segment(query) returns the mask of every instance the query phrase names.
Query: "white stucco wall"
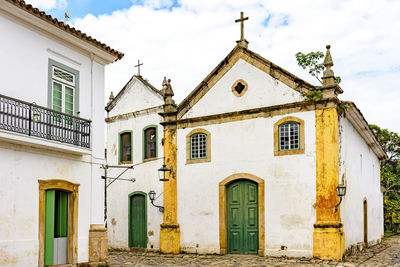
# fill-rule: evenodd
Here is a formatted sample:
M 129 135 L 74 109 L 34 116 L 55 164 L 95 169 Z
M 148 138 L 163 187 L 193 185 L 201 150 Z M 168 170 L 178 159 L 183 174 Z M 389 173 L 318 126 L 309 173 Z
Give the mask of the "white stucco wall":
M 295 102 L 305 99 L 300 93 L 289 87 L 280 81 L 272 77 L 261 70 L 242 59 L 239 60 L 191 109 L 190 108 L 182 118 L 189 118 L 229 112 L 276 105 Z M 248 89 L 246 93 L 240 97 L 235 96 L 232 92 L 232 85 L 239 79 L 244 80 L 248 85 Z
M 91 150 L 80 149 L 80 155 L 76 155 L 76 148 L 59 143 L 53 146 L 61 146 L 64 152 L 55 152 L 47 149 L 52 146 L 52 141 L 14 134 L 16 140 L 4 139 L 4 135 L 10 137 L 10 132 L 0 130 L 0 156 L 2 160 L 0 178 L 3 182 L 0 191 L 0 200 L 3 204 L 0 208 L 0 221 L 4 222 L 0 227 L 0 266 L 36 266 L 38 262 L 38 228 L 39 214 L 38 179 L 61 179 L 75 183 L 79 183 L 78 232 L 78 262 L 88 262 L 88 238 L 90 224 L 103 224 L 103 181 L 99 178 L 103 174 L 100 167 L 104 160 L 104 63 L 94 55 L 90 58 L 90 52 L 79 49 L 58 39 L 49 34 L 6 13 L 0 7 L 0 30 L 3 40 L 0 44 L 0 48 L 3 52 L 0 66 L 1 78 L 0 94 L 48 107 L 48 74 L 49 59 L 53 60 L 79 71 L 79 104 L 78 108 L 80 117 L 91 120 Z M 35 142 L 35 149 L 30 146 L 29 141 Z M 27 142 L 19 143 L 20 138 L 26 138 Z
M 378 242 L 382 237 L 384 232 L 383 219 L 383 197 L 380 188 L 380 163 L 377 157 L 374 153 L 346 118 L 340 117 L 340 141 L 341 145 L 340 154 L 340 181 L 344 178 L 347 187 L 346 194 L 340 207 L 342 220 L 345 234 L 345 247 L 348 248 L 349 246 L 364 242 L 363 205 L 364 198 L 367 198 L 368 230 L 368 241 L 371 244 Z
M 286 116 L 295 116 L 304 120 L 305 130 L 305 153 L 297 155 L 274 156 L 273 147 L 274 147 L 273 124 L 285 116 L 278 116 L 271 118 L 260 118 L 198 127 L 211 132 L 211 162 L 191 164 L 186 164 L 186 135 L 195 128 L 178 129 L 178 152 L 177 156 L 178 164 L 178 219 L 181 229 L 181 249 L 188 252 L 209 253 L 219 253 L 219 182 L 231 175 L 237 173 L 248 173 L 259 177 L 265 181 L 265 251 L 266 255 L 312 256 L 313 240 L 313 224 L 315 220 L 315 170 L 315 115 L 312 111 L 290 114 Z M 288 250 L 281 250 L 281 246 L 286 246 Z
M 107 207 L 109 246 L 113 248 L 128 248 L 128 195 L 137 191 L 143 192 L 147 194 L 150 190 L 154 190 L 157 194 L 156 205 L 163 206 L 163 184 L 159 181 L 158 170 L 161 166 L 163 162 L 163 148 L 162 144 L 163 132 L 163 128 L 160 124 L 162 118 L 158 113 L 162 111 L 161 107 L 150 112 L 138 114 L 124 118 L 115 120 L 107 123 L 107 164 L 112 165 L 118 165 L 118 144 L 119 132 L 127 130 L 132 131 L 133 137 L 133 142 L 132 146 L 133 152 L 132 164 L 138 164 L 133 170 L 129 170 L 120 178 L 130 178 L 134 177 L 137 180 L 133 183 L 126 181 L 116 181 L 108 187 L 107 203 Z M 150 104 L 160 104 L 162 98 L 156 95 L 152 90 L 148 88 L 139 81 L 136 80 L 128 90 L 109 114 L 115 114 L 114 109 L 118 110 L 122 114 L 139 110 L 135 104 L 140 102 L 141 99 L 147 99 Z M 155 207 L 151 205 L 148 196 L 146 196 L 147 206 L 147 248 L 159 249 L 159 238 L 160 226 L 163 214 Z M 145 162 L 143 160 L 143 129 L 150 125 L 157 125 L 157 155 L 158 159 Z M 122 172 L 122 169 L 110 169 L 107 176 L 115 177 Z
M 162 96 L 158 94 L 148 87 L 135 77 L 133 77 L 127 85 L 124 91 L 122 96 L 116 99 L 116 104 L 108 114 L 109 118 L 121 114 L 125 114 L 131 112 L 148 109 L 149 108 L 159 106 L 164 104 Z

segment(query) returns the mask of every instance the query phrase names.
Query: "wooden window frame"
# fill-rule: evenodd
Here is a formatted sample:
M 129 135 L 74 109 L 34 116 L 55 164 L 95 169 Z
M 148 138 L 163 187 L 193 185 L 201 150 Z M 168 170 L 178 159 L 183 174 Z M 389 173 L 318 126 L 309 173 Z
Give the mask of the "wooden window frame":
M 186 135 L 186 164 L 200 163 L 205 162 L 210 162 L 211 160 L 211 134 L 207 130 L 200 128 L 193 130 Z M 192 136 L 200 133 L 205 134 L 206 136 L 206 157 L 204 158 L 200 158 L 192 159 L 191 156 L 191 136 Z
M 65 102 L 65 95 L 64 97 L 65 91 L 65 85 L 70 86 L 68 87 L 73 87 L 73 114 L 71 115 L 77 116 L 79 111 L 79 71 L 61 63 L 49 58 L 48 63 L 48 99 L 47 104 L 48 108 L 53 109 L 53 83 L 54 81 L 62 85 L 62 92 Z M 64 71 L 74 75 L 74 85 L 70 84 L 66 81 L 62 82 L 59 78 L 53 79 L 53 68 L 57 68 Z M 62 103 L 61 112 L 64 112 L 64 108 L 65 103 Z
M 149 125 L 144 128 L 143 127 L 142 134 L 142 147 L 143 145 L 142 154 L 142 158 L 143 162 L 154 160 L 158 158 L 158 129 L 157 125 Z M 156 153 L 155 157 L 146 157 L 146 137 L 145 133 L 148 128 L 155 128 L 156 138 Z
M 301 119 L 293 116 L 289 116 L 281 119 L 277 121 L 274 125 L 274 155 L 277 156 L 291 155 L 300 154 L 304 154 L 305 152 L 305 140 L 304 121 Z M 279 127 L 283 124 L 289 123 L 290 122 L 294 122 L 299 124 L 299 148 L 297 149 L 284 150 L 280 150 Z
M 126 164 L 132 164 L 133 162 L 133 131 L 130 130 L 127 130 L 119 132 L 118 137 L 118 163 L 119 165 Z M 122 161 L 122 134 L 124 134 L 125 133 L 130 133 L 131 137 L 131 160 L 129 161 Z

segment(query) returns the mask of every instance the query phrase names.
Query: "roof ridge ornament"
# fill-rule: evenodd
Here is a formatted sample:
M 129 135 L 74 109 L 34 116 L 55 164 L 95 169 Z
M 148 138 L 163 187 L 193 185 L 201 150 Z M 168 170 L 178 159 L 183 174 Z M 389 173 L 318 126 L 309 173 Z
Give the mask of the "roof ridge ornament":
M 174 94 L 171 84 L 171 79 L 169 79 L 167 80 L 165 76 L 162 85 L 162 91 L 161 89 L 162 94 L 164 97 L 165 104 L 175 104 L 175 101 L 171 98 L 175 95 Z
M 236 19 L 235 22 L 235 23 L 240 22 L 241 26 L 241 35 L 240 40 L 236 41 L 239 47 L 240 46 L 246 48 L 248 48 L 248 43 L 249 43 L 244 37 L 244 21 L 249 19 L 249 17 L 244 17 L 244 13 L 242 11 L 240 14 L 240 19 Z
M 335 78 L 333 70 L 330 68 L 334 65 L 333 62 L 330 51 L 330 45 L 327 45 L 326 47 L 327 51 L 325 57 L 323 65 L 325 66 L 325 71 L 323 72 L 323 76 L 322 78 L 323 82 L 323 86 L 328 86 L 335 85 Z

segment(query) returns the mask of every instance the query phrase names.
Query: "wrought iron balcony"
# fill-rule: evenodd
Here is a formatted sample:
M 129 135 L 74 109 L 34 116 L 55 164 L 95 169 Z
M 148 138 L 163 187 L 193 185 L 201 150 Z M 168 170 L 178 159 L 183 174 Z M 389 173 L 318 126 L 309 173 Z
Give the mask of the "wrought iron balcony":
M 74 145 L 86 148 L 90 148 L 90 139 L 91 121 L 78 117 L 70 115 L 31 103 L 26 102 L 6 96 L 0 94 L 0 129 L 27 135 Z

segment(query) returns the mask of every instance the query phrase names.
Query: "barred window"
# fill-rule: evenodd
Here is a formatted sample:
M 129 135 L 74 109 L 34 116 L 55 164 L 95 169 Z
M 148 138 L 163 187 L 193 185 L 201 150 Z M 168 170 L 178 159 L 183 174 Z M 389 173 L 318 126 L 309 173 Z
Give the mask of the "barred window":
M 290 122 L 279 125 L 279 150 L 293 150 L 298 149 L 300 148 L 299 143 L 299 125 L 300 127 L 299 123 L 293 122 Z
M 197 133 L 199 134 L 195 134 L 190 137 L 191 155 L 191 159 L 197 159 L 206 158 L 207 156 L 207 135 L 202 133 Z

